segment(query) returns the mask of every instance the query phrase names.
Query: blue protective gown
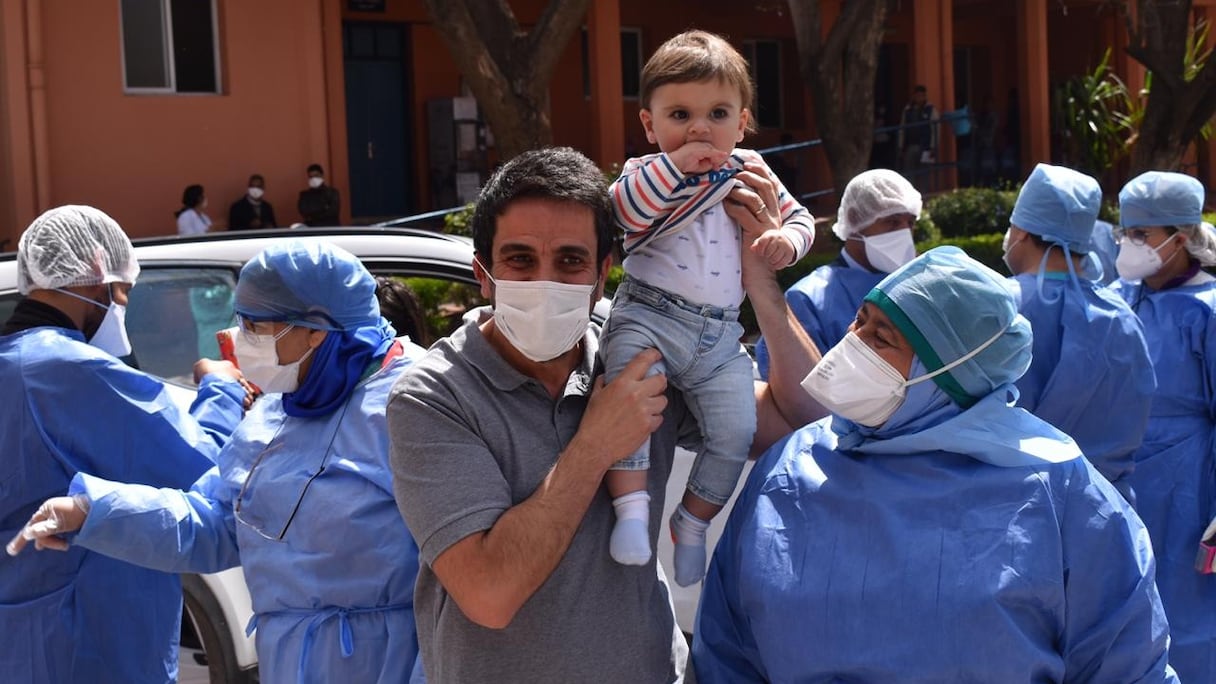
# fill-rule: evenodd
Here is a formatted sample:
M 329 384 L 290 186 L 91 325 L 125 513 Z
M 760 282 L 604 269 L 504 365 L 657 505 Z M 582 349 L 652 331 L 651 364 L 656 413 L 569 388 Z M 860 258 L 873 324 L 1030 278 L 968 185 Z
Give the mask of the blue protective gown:
M 1216 514 L 1216 293 L 1216 283 L 1201 274 L 1202 283 L 1154 292 L 1138 283 L 1120 281 L 1112 287 L 1128 301 L 1144 323 L 1145 335 L 1159 381 L 1142 447 L 1134 454 L 1135 470 L 1129 478 L 1137 494 L 1137 509 L 1150 533 L 1159 567 L 1157 580 L 1171 627 L 1171 660 L 1184 682 L 1216 682 L 1216 575 L 1200 575 L 1193 568 L 1202 532 Z M 1121 419 L 1121 407 L 1112 407 L 1117 419 Z
M 1071 453 L 1053 460 L 1018 452 L 1019 436 L 1043 438 L 1044 431 L 1022 429 L 1040 421 L 1019 409 L 994 405 L 992 396 L 940 425 L 937 433 L 921 432 L 889 440 L 872 440 L 854 448 L 876 447 L 873 454 L 846 448 L 825 419 L 801 429 L 761 457 L 733 509 L 706 577 L 695 633 L 693 661 L 700 684 L 754 682 L 1177 682 L 1166 662 L 1167 628 L 1153 581 L 1154 562 L 1145 529 L 1127 502 L 1071 447 Z M 989 450 L 986 454 L 950 452 L 941 448 Z
M 270 683 L 323 682 L 407 682 L 419 655 L 412 607 L 419 552 L 393 500 L 385 408 L 392 382 L 423 350 L 407 342 L 407 352 L 357 386 L 345 407 L 320 418 L 288 417 L 282 409 L 281 395 L 265 395 L 255 404 L 211 469 L 187 492 L 126 485 L 83 476 L 73 482 L 73 491 L 86 491 L 94 505 L 76 541 L 79 545 L 139 564 L 175 572 L 212 572 L 242 564 L 252 601 L 261 681 Z M 241 501 L 241 521 L 234 517 L 234 506 L 248 477 L 249 481 Z M 282 541 L 267 540 L 255 528 L 276 537 L 286 528 Z
M 1140 320 L 1116 294 L 1095 287 L 1089 280 L 1068 281 L 1068 274 L 1046 274 L 1040 295 L 1037 274 L 1029 273 L 1011 278 L 1021 314 L 1030 321 L 1034 335 L 1031 367 L 1016 383 L 1020 393 L 1018 404 L 1073 437 L 1092 464 L 1134 504 L 1134 499 L 1126 478 L 1133 468 L 1132 454 L 1141 444 L 1156 383 Z
M 212 465 L 222 443 L 241 419 L 244 390 L 234 380 L 205 376 L 189 415 L 179 409 L 160 380 L 131 368 L 86 343 L 78 330 L 39 326 L 0 338 L 0 387 L 4 388 L 0 425 L 0 538 L 11 539 L 45 499 L 64 494 L 74 474 L 84 473 L 156 486 L 186 487 Z M 66 552 L 35 552 L 31 547 L 18 557 L 0 556 L 0 680 L 14 682 L 163 682 L 176 681 L 182 598 L 179 577 L 124 563 L 74 545 Z
M 819 350 L 824 354 L 842 340 L 854 319 L 865 295 L 888 274 L 870 271 L 849 261 L 842 250 L 841 255 L 831 263 L 820 267 L 793 285 L 785 294 L 789 307 L 806 330 Z M 757 366 L 761 377 L 767 380 L 769 368 L 769 352 L 762 337 L 756 347 Z

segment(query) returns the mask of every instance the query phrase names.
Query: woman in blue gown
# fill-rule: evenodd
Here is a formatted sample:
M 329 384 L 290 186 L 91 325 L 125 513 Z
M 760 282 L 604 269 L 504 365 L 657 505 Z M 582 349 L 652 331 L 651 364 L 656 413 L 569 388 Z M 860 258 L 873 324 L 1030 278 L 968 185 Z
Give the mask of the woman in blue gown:
M 394 339 L 394 331 L 380 315 L 373 277 L 351 253 L 319 243 L 291 240 L 266 249 L 242 269 L 234 298 L 243 329 L 236 337 L 236 356 L 246 377 L 264 391 L 217 458 L 217 465 L 185 491 L 118 483 L 81 474 L 72 480 L 68 496 L 49 500 L 26 528 L 25 537 L 39 538 L 44 546 L 67 546 L 55 534 L 81 529 L 70 543 L 136 564 L 171 572 L 212 572 L 242 564 L 252 601 L 261 682 L 404 682 L 419 663 L 412 604 L 419 553 L 393 499 L 385 408 L 393 380 L 424 350 L 406 341 Z
M 1201 222 L 1205 188 L 1195 179 L 1179 173 L 1148 172 L 1129 181 L 1121 191 L 1120 251 L 1116 263 L 1121 279 L 1112 286 L 1140 317 L 1158 381 L 1142 446 L 1134 453 L 1134 470 L 1129 478 L 1137 494 L 1137 509 L 1149 531 L 1158 561 L 1158 584 L 1171 629 L 1170 661 L 1185 682 L 1216 682 L 1216 575 L 1196 571 L 1196 553 L 1203 535 L 1216 514 L 1216 281 L 1200 267 L 1216 265 L 1216 236 L 1211 225 Z
M 951 246 L 934 249 L 890 275 L 868 294 L 851 331 L 808 375 L 803 387 L 834 414 L 795 432 L 760 458 L 732 512 L 706 578 L 692 652 L 699 682 L 1150 682 L 1177 681 L 1167 663 L 1168 632 L 1154 582 L 1154 561 L 1144 527 L 1128 504 L 1084 458 L 1069 437 L 1015 405 L 1014 382 L 1030 362 L 1031 331 L 1001 277 Z

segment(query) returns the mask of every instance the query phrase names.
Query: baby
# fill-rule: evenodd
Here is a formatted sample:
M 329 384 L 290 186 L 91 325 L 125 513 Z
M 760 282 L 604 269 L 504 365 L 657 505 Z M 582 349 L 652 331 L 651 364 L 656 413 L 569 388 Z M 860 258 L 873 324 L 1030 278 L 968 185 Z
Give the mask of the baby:
M 753 88 L 746 59 L 720 36 L 692 30 L 667 40 L 643 69 L 640 118 L 650 143 L 657 143 L 661 153 L 628 160 L 611 188 L 615 220 L 625 232 L 625 277 L 617 291 L 603 337 L 606 382 L 610 382 L 641 349 L 658 348 L 663 358 L 651 371 L 666 373 L 698 422 L 703 438 L 683 499 L 671 519 L 676 583 L 684 587 L 703 579 L 706 565 L 705 533 L 710 521 L 730 498 L 744 465 L 756 427 L 752 362 L 740 342 L 743 330 L 737 318 L 744 295 L 741 277 L 742 231 L 721 204 L 741 181 L 735 178 L 747 162 L 764 164 L 757 152 L 734 148 L 751 126 Z M 632 456 L 617 463 L 605 478 L 617 518 L 610 542 L 610 553 L 619 564 L 640 565 L 649 562 L 649 442 Z M 781 225 L 749 240 L 751 250 L 765 257 L 774 268 L 788 266 L 806 254 L 814 240 L 814 219 L 780 184 L 777 207 L 747 206 L 759 218 L 779 217 Z

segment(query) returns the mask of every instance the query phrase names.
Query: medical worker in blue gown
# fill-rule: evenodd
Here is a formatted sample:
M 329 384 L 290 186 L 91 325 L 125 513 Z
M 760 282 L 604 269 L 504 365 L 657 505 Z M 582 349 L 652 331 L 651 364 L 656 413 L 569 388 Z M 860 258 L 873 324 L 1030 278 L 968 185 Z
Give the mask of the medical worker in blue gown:
M 376 281 L 352 254 L 320 243 L 291 240 L 266 249 L 242 269 L 234 298 L 243 329 L 236 337 L 236 357 L 247 377 L 264 391 L 217 459 L 219 465 L 202 476 L 188 492 L 124 484 L 82 474 L 73 479 L 68 497 L 52 498 L 45 507 L 64 518 L 59 531 L 82 527 L 69 549 L 81 547 L 168 572 L 212 572 L 242 564 L 252 600 L 260 676 L 262 682 L 403 682 L 413 673 L 418 653 L 412 605 L 419 554 L 393 499 L 385 414 L 387 395 L 394 379 L 424 350 L 406 341 L 394 339 L 394 331 L 381 316 L 375 295 Z M 28 535 L 47 539 L 42 513 L 26 529 Z
M 1086 258 L 1094 247 L 1094 227 L 1102 197 L 1098 181 L 1070 168 L 1038 164 L 1027 179 L 1016 200 L 1004 242 L 1004 260 L 1009 267 L 1020 313 L 1029 320 L 1033 331 L 1032 361 L 1028 371 L 1015 382 L 1020 394 L 1017 404 L 1071 436 L 1089 461 L 1134 505 L 1135 500 L 1126 476 L 1133 470 L 1132 455 L 1141 444 L 1156 383 L 1140 320 L 1121 298 L 1096 283 L 1099 267 L 1096 258 Z
M 922 208 L 921 194 L 901 175 L 888 169 L 876 169 L 861 173 L 850 181 L 844 191 L 833 232 L 845 243 L 837 260 L 816 269 L 787 290 L 785 300 L 821 352 L 830 349 L 842 339 L 853 320 L 864 296 L 884 277 L 916 256 L 913 230 Z M 762 338 L 756 348 L 757 365 L 761 378 L 768 379 L 770 350 Z
M 1016 378 L 1030 365 L 1031 331 L 1001 277 L 955 248 L 941 246 L 891 274 L 868 294 L 850 333 L 817 364 L 802 385 L 834 414 L 798 430 L 759 459 L 732 512 L 706 577 L 692 648 L 698 682 L 1177 682 L 1167 663 L 1168 630 L 1154 580 L 1154 560 L 1145 528 L 1121 495 L 1085 460 L 1072 439 L 1014 404 Z
M 1208 559 L 1205 575 L 1196 570 L 1200 538 L 1213 535 L 1209 526 L 1216 514 L 1216 278 L 1200 269 L 1216 264 L 1216 236 L 1211 225 L 1202 222 L 1204 188 L 1196 179 L 1179 173 L 1147 172 L 1129 181 L 1120 192 L 1120 249 L 1117 265 L 1121 278 L 1113 287 L 1142 319 L 1158 382 L 1142 447 L 1134 454 L 1135 469 L 1130 478 L 1137 495 L 1137 509 L 1149 530 L 1158 562 L 1158 583 L 1171 628 L 1171 660 L 1184 682 L 1216 682 L 1216 577 Z M 1112 421 L 1122 419 L 1122 407 L 1113 406 Z
M 0 539 L 11 538 L 47 497 L 64 491 L 77 473 L 168 487 L 186 487 L 214 464 L 215 456 L 241 418 L 246 391 L 238 382 L 239 373 L 228 362 L 202 361 L 195 368 L 200 390 L 189 412 L 179 409 L 164 383 L 119 361 L 131 352 L 123 317 L 128 294 L 140 271 L 129 240 L 115 220 L 91 206 L 62 206 L 43 213 L 21 235 L 16 259 L 19 290 L 24 296 L 0 332 L 0 460 Z M 63 554 L 41 554 L 20 560 L 0 553 L 0 680 L 8 682 L 165 682 L 176 681 L 182 598 L 179 577 L 115 560 L 78 546 Z

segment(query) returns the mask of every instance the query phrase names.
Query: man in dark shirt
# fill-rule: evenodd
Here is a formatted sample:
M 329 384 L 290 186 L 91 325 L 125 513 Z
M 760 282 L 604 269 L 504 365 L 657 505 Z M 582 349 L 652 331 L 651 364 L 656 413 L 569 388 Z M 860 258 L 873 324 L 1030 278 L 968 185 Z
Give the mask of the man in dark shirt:
M 313 163 L 308 167 L 309 189 L 300 192 L 298 203 L 298 209 L 305 224 L 309 226 L 335 226 L 339 224 L 340 198 L 337 190 L 325 183 L 323 168 L 318 164 Z
M 922 192 L 928 190 L 930 170 L 928 166 L 935 162 L 937 145 L 937 114 L 934 106 L 927 101 L 927 92 L 924 85 L 916 85 L 911 100 L 902 113 L 898 138 L 900 172 Z
M 272 205 L 263 199 L 264 191 L 264 178 L 259 174 L 255 174 L 250 177 L 246 195 L 232 204 L 229 213 L 228 230 L 245 230 L 277 227 L 277 223 Z

